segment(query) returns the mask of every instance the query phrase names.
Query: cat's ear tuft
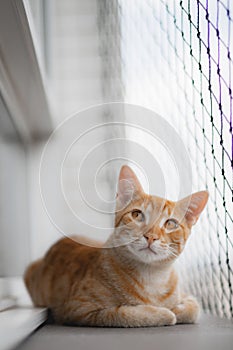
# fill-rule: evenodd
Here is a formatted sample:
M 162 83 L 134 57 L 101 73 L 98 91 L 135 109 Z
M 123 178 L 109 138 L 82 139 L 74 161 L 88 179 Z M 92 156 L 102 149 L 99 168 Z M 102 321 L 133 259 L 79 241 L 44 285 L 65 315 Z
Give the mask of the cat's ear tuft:
M 207 203 L 209 195 L 208 191 L 201 191 L 193 194 L 179 201 L 181 206 L 185 211 L 185 217 L 187 221 L 190 225 L 194 225 L 197 221 L 200 215 L 204 209 Z
M 125 165 L 123 165 L 120 171 L 118 183 L 117 194 L 117 201 L 118 207 L 124 207 L 128 205 L 134 197 L 136 193 L 141 192 L 143 191 L 142 187 L 137 177 L 133 171 L 129 166 Z

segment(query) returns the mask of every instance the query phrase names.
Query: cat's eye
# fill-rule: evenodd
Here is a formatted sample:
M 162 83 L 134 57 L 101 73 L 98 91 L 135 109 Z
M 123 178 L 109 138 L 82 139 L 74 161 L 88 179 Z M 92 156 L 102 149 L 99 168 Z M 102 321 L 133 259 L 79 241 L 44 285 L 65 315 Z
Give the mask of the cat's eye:
M 141 222 L 144 221 L 145 218 L 144 215 L 141 210 L 137 209 L 133 210 L 133 212 L 132 210 L 131 215 L 133 219 Z
M 177 220 L 173 219 L 168 219 L 165 223 L 164 225 L 167 230 L 174 230 L 178 228 L 179 226 L 179 224 Z

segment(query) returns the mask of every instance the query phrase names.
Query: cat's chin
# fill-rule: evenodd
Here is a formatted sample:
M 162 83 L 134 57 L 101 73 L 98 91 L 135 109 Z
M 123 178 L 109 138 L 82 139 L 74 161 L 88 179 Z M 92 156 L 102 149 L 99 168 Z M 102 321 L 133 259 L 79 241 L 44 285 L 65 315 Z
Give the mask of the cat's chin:
M 133 254 L 135 259 L 139 261 L 147 264 L 160 263 L 162 264 L 163 262 L 168 261 L 169 257 L 169 256 L 166 252 L 162 253 L 161 252 L 157 252 L 149 248 L 145 248 L 137 250 L 131 249 L 130 250 L 132 254 Z

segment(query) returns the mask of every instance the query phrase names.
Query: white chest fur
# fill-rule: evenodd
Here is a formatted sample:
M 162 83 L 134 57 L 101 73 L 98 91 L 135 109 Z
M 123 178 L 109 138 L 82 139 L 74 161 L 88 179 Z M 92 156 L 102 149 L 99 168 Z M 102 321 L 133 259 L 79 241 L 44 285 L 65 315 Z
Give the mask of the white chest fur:
M 175 306 L 179 301 L 179 289 L 178 282 L 176 278 L 174 278 L 174 281 L 171 281 L 171 273 L 175 273 L 168 270 L 169 271 L 161 271 L 150 273 L 144 275 L 141 282 L 143 283 L 145 295 L 147 295 L 150 300 L 152 304 L 157 305 L 155 306 L 171 307 Z

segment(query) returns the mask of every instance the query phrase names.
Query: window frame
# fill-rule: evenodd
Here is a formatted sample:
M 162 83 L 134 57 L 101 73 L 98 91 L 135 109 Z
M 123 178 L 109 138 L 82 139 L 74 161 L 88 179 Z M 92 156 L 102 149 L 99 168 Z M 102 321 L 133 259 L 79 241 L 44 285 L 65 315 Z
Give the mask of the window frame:
M 16 127 L 23 141 L 26 142 L 47 136 L 53 129 L 53 125 L 51 116 L 52 112 L 48 97 L 51 95 L 49 89 L 49 83 L 47 80 L 41 51 L 39 47 L 37 38 L 33 24 L 33 20 L 29 5 L 27 1 L 19 0 L 3 0 L 1 3 L 0 20 L 0 39 L 1 43 L 0 52 L 0 89 L 1 93 Z
M 8 121 L 10 120 L 15 129 L 21 145 L 27 149 L 31 144 L 39 139 L 43 139 L 49 135 L 53 130 L 52 111 L 50 103 L 51 95 L 49 89 L 49 83 L 46 77 L 44 64 L 41 51 L 36 36 L 29 4 L 26 0 L 2 0 L 0 8 L 0 93 L 5 109 L 1 108 L 3 121 L 3 133 L 8 131 Z M 40 310 L 28 307 L 27 293 L 23 284 L 22 278 L 15 276 L 13 277 L 5 276 L 0 279 L 0 297 L 1 301 L 0 320 L 1 332 L 5 335 L 3 349 L 8 349 L 16 345 L 41 324 L 46 318 L 46 313 L 44 309 Z M 23 318 L 24 322 L 19 323 L 15 322 L 9 322 L 14 314 L 14 319 L 19 321 Z M 30 251 L 30 239 L 28 235 L 28 248 Z M 30 225 L 30 218 L 28 214 L 28 225 Z M 30 196 L 26 196 L 27 203 Z M 26 169 L 28 159 L 26 159 Z

